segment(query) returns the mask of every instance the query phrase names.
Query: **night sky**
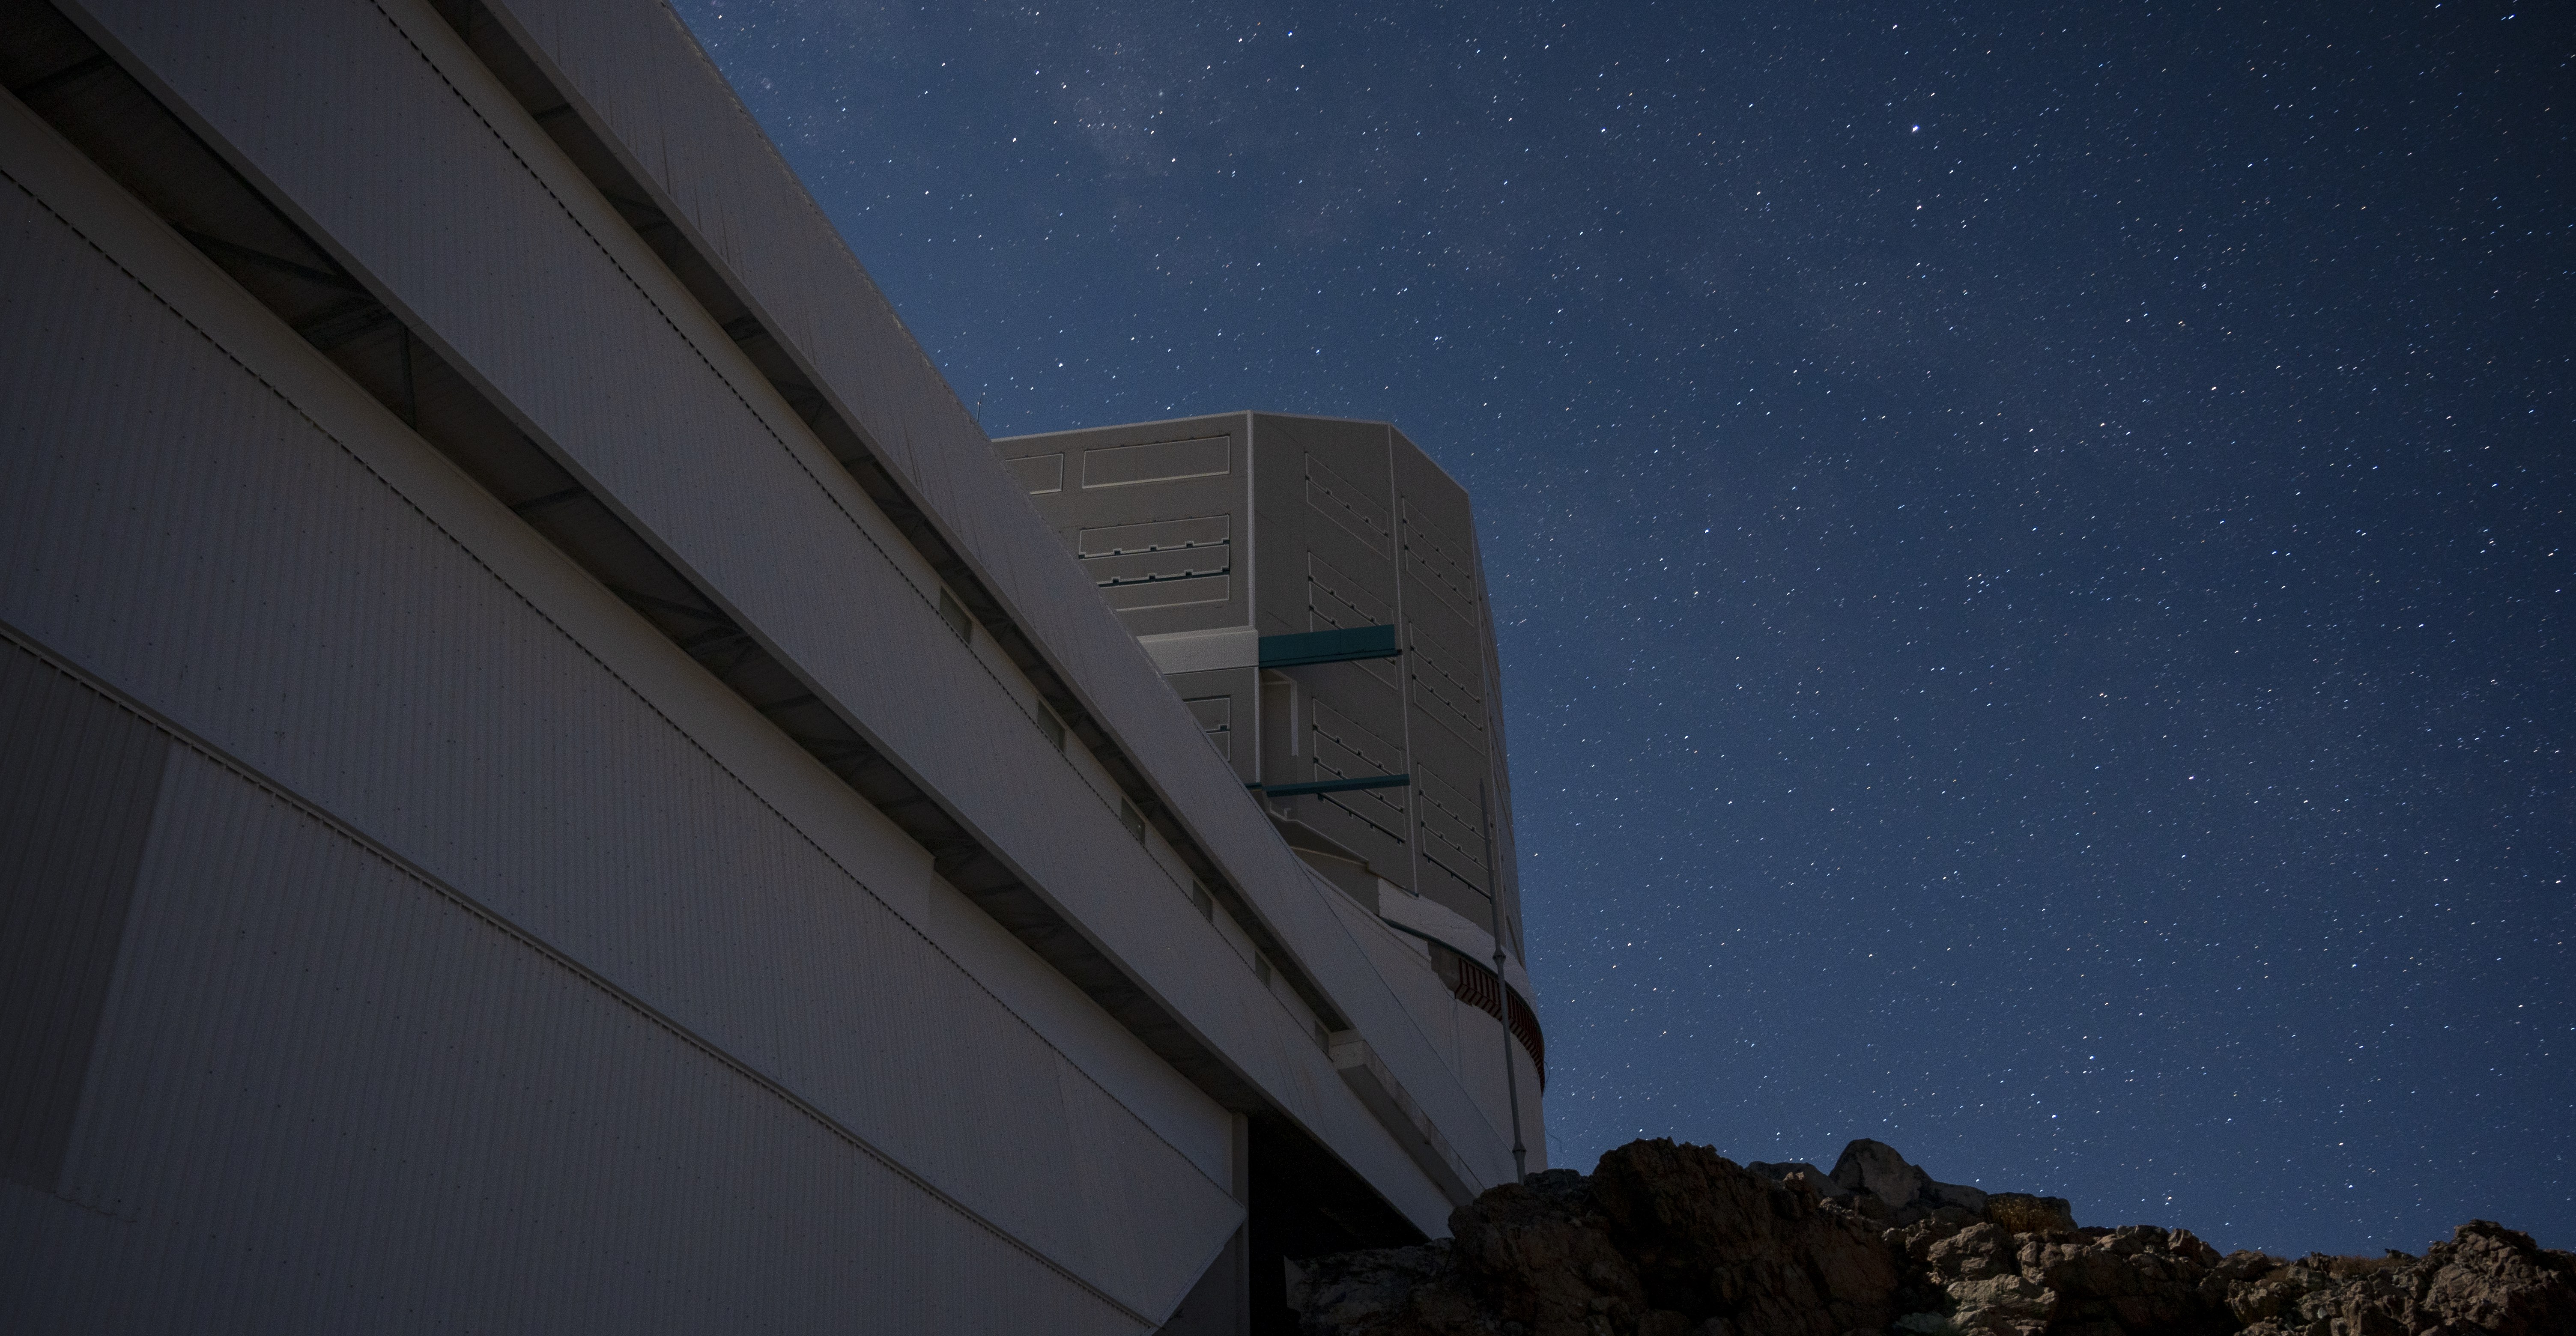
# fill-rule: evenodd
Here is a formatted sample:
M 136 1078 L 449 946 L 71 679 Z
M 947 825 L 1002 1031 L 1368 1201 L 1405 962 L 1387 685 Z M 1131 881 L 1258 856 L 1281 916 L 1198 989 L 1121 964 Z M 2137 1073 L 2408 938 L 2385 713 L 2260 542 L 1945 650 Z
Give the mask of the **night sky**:
M 1550 1041 L 1551 1156 L 1573 1168 L 1638 1134 L 1705 1141 L 1734 1159 L 1831 1159 L 1849 1137 L 1881 1137 L 1945 1180 L 2068 1195 L 2084 1222 L 2188 1224 L 2222 1248 L 2412 1252 L 2476 1215 L 2576 1248 L 2576 757 L 2570 756 L 2576 341 L 2576 18 L 2568 5 L 1659 5 L 866 4 L 679 0 L 679 8 L 966 401 L 995 435 L 1255 407 L 1396 421 L 1472 491 L 1500 634 L 1533 972 Z

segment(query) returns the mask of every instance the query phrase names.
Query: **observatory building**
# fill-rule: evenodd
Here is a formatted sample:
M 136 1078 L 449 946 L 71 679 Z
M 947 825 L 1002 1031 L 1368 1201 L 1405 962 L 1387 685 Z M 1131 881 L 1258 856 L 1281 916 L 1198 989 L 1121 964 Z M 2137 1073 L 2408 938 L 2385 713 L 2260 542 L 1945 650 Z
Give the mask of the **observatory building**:
M 1488 962 L 1499 931 L 1515 1026 L 1534 1065 L 1544 1054 L 1522 967 L 1497 662 L 1467 493 L 1391 424 L 1265 413 L 1232 414 L 997 440 L 1014 474 L 1121 621 L 1134 632 L 1206 734 L 1306 863 L 1387 921 L 1433 944 L 1430 954 L 1452 973 L 1458 956 Z
M 1284 1260 L 1442 1235 L 1451 1208 L 1544 1162 L 1543 1045 L 1524 963 L 1493 637 L 1466 494 L 1392 426 L 1256 413 L 988 441 L 670 8 L 656 0 L 0 1 L 0 1213 L 0 1329 L 35 1332 L 540 1330 L 1231 1333 L 1285 1331 Z

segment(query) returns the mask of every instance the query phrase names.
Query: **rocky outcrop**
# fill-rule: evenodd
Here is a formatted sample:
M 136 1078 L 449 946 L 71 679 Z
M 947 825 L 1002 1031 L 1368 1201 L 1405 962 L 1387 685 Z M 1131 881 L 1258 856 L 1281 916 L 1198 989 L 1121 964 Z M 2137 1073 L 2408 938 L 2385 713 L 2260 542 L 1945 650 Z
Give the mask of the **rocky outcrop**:
M 2538 1248 L 2530 1236 L 2487 1220 L 2457 1226 L 2452 1240 L 2432 1245 L 2421 1259 L 2393 1252 L 2379 1259 L 2311 1255 L 2290 1264 L 2259 1257 L 2268 1267 L 2232 1289 L 2227 1303 L 2248 1336 L 2396 1336 L 2400 1334 L 2485 1332 L 2509 1336 L 2562 1336 L 2576 1332 L 2576 1253 Z
M 1451 1215 L 1452 1239 L 1406 1249 L 1344 1254 L 1300 1263 L 1290 1289 L 1307 1336 L 2002 1336 L 2469 1336 L 2565 1336 L 2576 1331 L 2576 1254 L 2540 1249 L 2526 1234 L 2474 1221 L 2421 1256 L 2276 1258 L 2247 1251 L 2222 1256 L 2185 1229 L 2077 1227 L 2064 1199 L 1938 1183 L 1881 1142 L 1852 1142 L 1829 1175 L 1806 1163 L 1735 1165 L 1708 1148 L 1652 1139 L 1607 1153 L 1589 1178 L 1559 1170 L 1494 1189 Z
M 2248 1336 L 2464 1336 L 2472 1332 L 2517 1336 L 2576 1333 L 2576 1254 L 2540 1249 L 2529 1236 L 2487 1221 L 2471 1221 L 2419 1257 L 2393 1252 L 2379 1258 L 2311 1256 L 2292 1262 L 2244 1250 L 2224 1257 L 2186 1230 L 2139 1226 L 2016 1235 L 1988 1222 L 1953 1232 L 1935 1223 L 1890 1233 L 1950 1301 L 1948 1313 L 1931 1313 L 1917 1330 L 1951 1329 L 2028 1336 L 2123 1336 L 2130 1333 L 2244 1333 Z
M 1786 1185 L 1792 1175 L 1800 1175 L 1825 1200 L 1837 1202 L 1866 1216 L 1901 1227 L 1931 1218 L 1962 1224 L 1993 1218 L 2023 1232 L 2075 1227 L 2067 1200 L 2020 1193 L 1989 1194 L 1971 1186 L 1941 1183 L 1885 1143 L 1862 1138 L 1848 1144 L 1830 1174 L 1821 1173 L 1812 1164 L 1749 1162 L 1744 1168 Z
M 1351 1336 L 1473 1336 L 1639 1333 L 1651 1336 L 1829 1336 L 1884 1327 L 1897 1316 L 1898 1260 L 1875 1223 L 1850 1211 L 1826 1209 L 1813 1189 L 1785 1187 L 1728 1162 L 1707 1148 L 1657 1140 L 1632 1143 L 1604 1156 L 1591 1177 L 1555 1170 L 1489 1191 L 1451 1216 L 1453 1240 L 1404 1249 L 1348 1254 L 1303 1263 L 1298 1296 L 1306 1331 Z
M 1934 1221 L 1891 1232 L 1890 1243 L 1903 1249 L 1938 1298 L 1916 1329 L 2036 1336 L 2049 1332 L 2081 1332 L 2093 1336 L 2154 1332 L 2185 1336 L 2236 1331 L 2226 1305 L 2226 1282 L 2210 1283 L 2225 1259 L 2187 1231 L 2143 1226 L 2016 1233 L 1988 1220 L 1961 1228 Z

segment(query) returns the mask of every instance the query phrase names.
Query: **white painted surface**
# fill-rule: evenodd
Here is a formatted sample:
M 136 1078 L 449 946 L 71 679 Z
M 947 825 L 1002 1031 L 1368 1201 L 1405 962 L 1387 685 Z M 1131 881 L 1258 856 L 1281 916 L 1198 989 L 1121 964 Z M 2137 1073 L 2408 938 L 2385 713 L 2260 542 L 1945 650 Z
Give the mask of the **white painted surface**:
M 205 122 L 207 130 L 494 397 L 520 414 L 528 433 L 613 506 L 968 825 L 1216 1049 L 1430 1231 L 1445 1220 L 1445 1202 L 1333 1077 L 1306 1024 L 1277 998 L 1197 944 L 1204 929 L 1178 896 L 1137 890 L 1169 876 L 1119 828 L 1113 811 L 1072 817 L 1101 798 L 1014 713 L 1009 693 L 945 630 L 909 556 L 877 539 L 865 500 L 706 318 L 424 7 L 354 10 L 310 0 L 221 15 L 102 0 L 88 11 Z M 1095 706 L 1236 876 L 1239 886 L 1433 1117 L 1472 1130 L 1473 1103 L 1402 1017 L 1391 995 L 1137 647 L 1089 595 L 1023 608 L 1094 692 Z M 903 456 L 950 482 L 923 484 L 926 500 L 947 500 L 964 537 L 1025 560 L 1037 584 L 1084 588 L 977 434 Z M 1467 1136 L 1460 1154 L 1491 1182 L 1509 1173 L 1504 1146 Z M 724 128 L 722 117 L 692 119 L 674 102 L 655 144 Z M 766 265 L 801 242 L 794 232 L 736 238 Z M 833 251 L 809 256 L 808 302 L 848 261 Z M 788 208 L 761 225 L 777 228 L 808 214 Z M 520 304 L 495 305 L 494 291 L 532 294 Z
M 1278 935 L 1437 1119 L 1471 1117 L 1464 1091 L 1443 1086 L 1441 1057 L 1405 1036 L 1393 997 L 1229 773 L 1146 657 L 1071 563 L 992 449 L 736 98 L 669 10 L 647 0 L 509 0 L 494 11 L 533 47 L 575 107 L 622 152 L 647 189 L 789 348 L 818 388 L 860 429 L 1108 728 L 1131 753 Z M 1427 1231 L 1446 1227 L 1436 1193 L 1396 1163 L 1377 1156 L 1391 1175 L 1379 1184 Z M 1507 1146 L 1461 1144 L 1461 1155 L 1496 1181 L 1509 1174 Z M 1339 1149 L 1332 1128 L 1318 1121 L 1309 1128 Z M 1293 1117 L 1320 1117 L 1282 1098 Z M 1377 1177 L 1355 1147 L 1353 1167 Z M 1279 1089 L 1308 1084 L 1311 1071 Z
M 940 896 L 922 851 L 453 469 L 12 105 L 0 109 L 0 163 L 23 189 L 0 192 L 8 245 L 0 246 L 0 374 L 24 390 L 0 402 L 1 617 L 691 1032 L 857 1136 L 914 1191 L 946 1195 L 978 1230 L 1065 1270 L 1137 1313 L 1167 1309 L 1241 1217 L 1230 1191 L 1229 1118 L 1051 974 L 1006 996 L 962 963 L 1010 981 L 1029 963 L 931 933 Z M 576 1116 L 578 1099 L 528 1105 L 494 1088 L 483 1139 L 525 1133 L 508 1116 Z M 372 1142 L 389 1177 L 441 1173 L 441 1147 Z M 590 1128 L 633 1153 L 663 1145 L 668 1128 L 617 1138 L 619 1109 L 598 1108 Z
M 1259 658 L 1259 635 L 1255 627 L 1244 626 L 1143 636 L 1138 640 L 1161 673 L 1168 674 L 1258 666 Z
M 661 1025 L 311 816 L 192 751 L 174 750 L 125 951 L 58 1197 L 9 1185 L 0 1199 L 0 1283 L 13 1329 L 30 1331 L 700 1331 L 742 1328 L 1139 1332 L 1143 1325 L 952 1208 Z
M 1448 946 L 1489 969 L 1494 955 L 1494 940 L 1489 930 L 1432 899 L 1411 894 L 1382 880 L 1378 884 L 1378 913 L 1386 920 Z M 1518 959 L 1507 953 L 1504 958 L 1506 981 L 1527 1000 L 1536 1000 L 1526 971 Z

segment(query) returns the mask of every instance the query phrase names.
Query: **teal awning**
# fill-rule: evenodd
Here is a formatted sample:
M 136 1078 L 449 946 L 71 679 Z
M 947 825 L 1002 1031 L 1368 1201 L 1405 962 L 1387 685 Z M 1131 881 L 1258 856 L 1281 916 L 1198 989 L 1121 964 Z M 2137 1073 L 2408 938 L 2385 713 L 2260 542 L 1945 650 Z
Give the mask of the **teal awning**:
M 1262 636 L 1259 640 L 1259 665 L 1266 668 L 1398 657 L 1401 653 L 1394 625 L 1379 625 L 1306 633 Z
M 1348 791 L 1410 786 L 1410 774 L 1393 774 L 1276 785 L 1247 784 L 1247 788 L 1282 797 Z

